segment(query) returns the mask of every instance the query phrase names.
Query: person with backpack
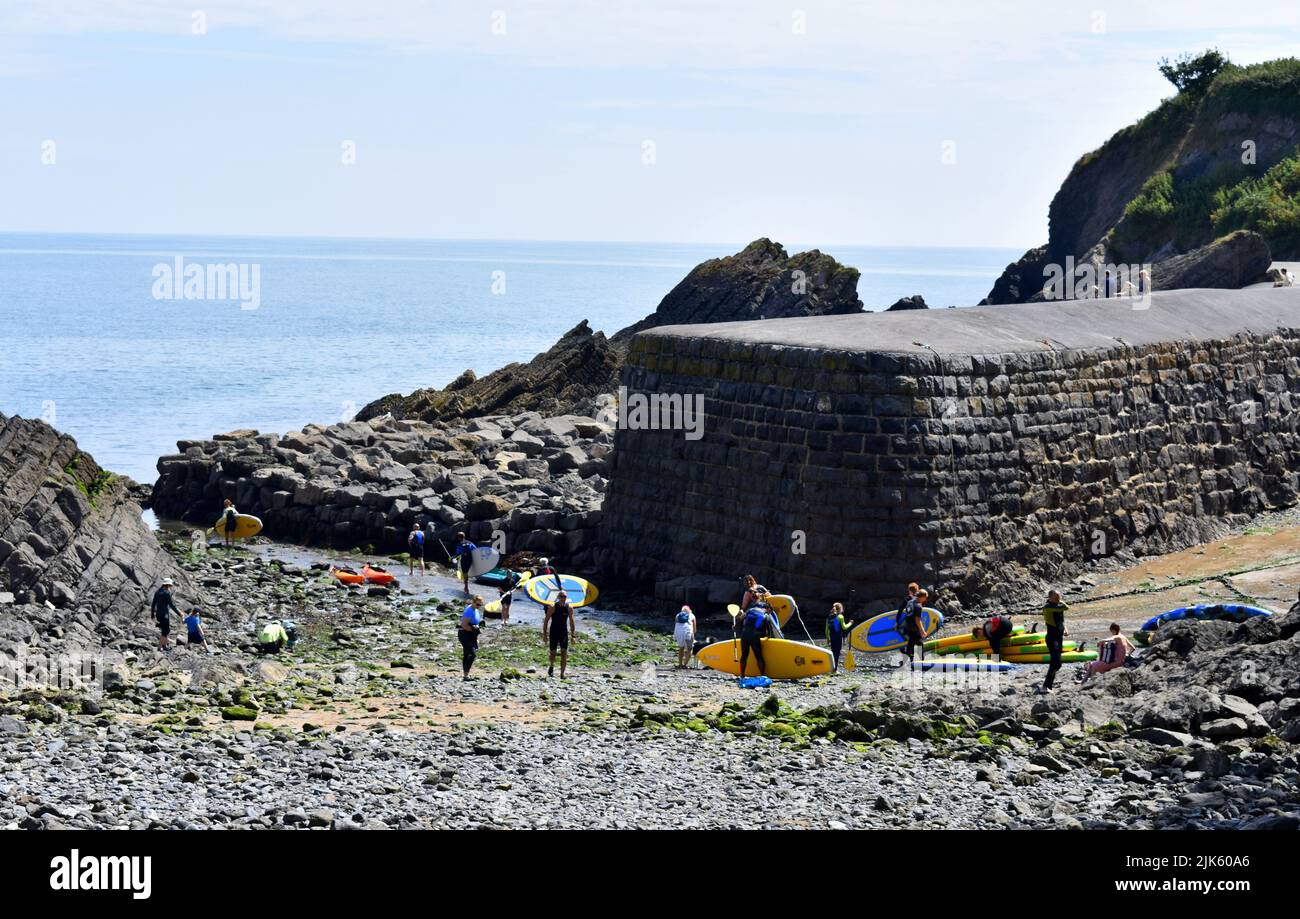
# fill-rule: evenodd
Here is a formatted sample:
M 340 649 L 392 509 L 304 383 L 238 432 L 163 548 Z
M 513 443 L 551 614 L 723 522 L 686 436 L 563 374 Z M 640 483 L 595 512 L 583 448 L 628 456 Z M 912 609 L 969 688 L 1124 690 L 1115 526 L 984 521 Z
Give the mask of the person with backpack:
M 759 586 L 755 577 L 751 574 L 742 577 L 742 582 L 744 590 L 740 605 L 741 610 L 747 609 L 752 605 L 756 598 L 756 591 Z
M 479 638 L 484 617 L 484 599 L 476 595 L 465 609 L 458 623 L 458 638 L 462 646 L 463 681 L 470 681 L 470 670 L 477 654 Z
M 223 529 L 222 535 L 225 547 L 228 548 L 233 544 L 234 536 L 237 526 L 239 513 L 230 499 L 225 499 L 223 503 L 222 519 Z
M 972 638 L 976 640 L 982 639 L 987 640 L 995 657 L 1000 657 L 1002 640 L 1011 635 L 1014 629 L 1013 621 L 1009 615 L 1002 614 L 990 617 L 972 630 Z
M 411 531 L 408 535 L 408 574 L 413 576 L 415 564 L 418 560 L 422 575 L 426 573 L 425 562 L 425 534 L 420 523 L 415 522 Z
M 164 578 L 151 602 L 151 612 L 160 630 L 159 643 L 159 649 L 166 649 L 171 627 L 170 615 L 174 612 L 179 618 L 181 612 L 176 604 L 172 591 L 175 582 L 170 578 Z
M 918 588 L 915 596 L 908 601 L 902 613 L 902 633 L 906 640 L 906 648 L 905 653 L 910 660 L 915 661 L 915 649 L 921 649 L 921 659 L 924 660 L 924 632 L 923 619 L 925 602 L 928 598 L 928 591 Z
M 542 626 L 543 640 L 549 642 L 549 658 L 548 677 L 553 677 L 555 659 L 558 649 L 561 657 L 560 679 L 566 679 L 567 655 L 571 637 L 576 637 L 576 622 L 573 608 L 568 601 L 567 594 L 560 590 L 554 604 L 545 606 L 545 616 Z
M 473 553 L 478 547 L 468 540 L 464 532 L 458 532 L 456 548 L 451 557 L 458 565 L 465 595 L 469 596 L 468 582 L 473 561 Z
M 685 669 L 689 663 L 694 651 L 694 645 L 697 628 L 697 620 L 690 606 L 684 604 L 675 617 L 674 637 L 678 651 L 678 669 Z
M 844 609 L 843 604 L 838 602 L 833 604 L 831 611 L 826 623 L 825 634 L 830 647 L 833 663 L 833 672 L 839 672 L 839 663 L 844 637 L 848 630 L 848 625 L 844 618 Z
M 1058 590 L 1050 590 L 1042 612 L 1046 633 L 1045 641 L 1049 652 L 1049 666 L 1043 683 L 1036 692 L 1045 695 L 1053 692 L 1055 678 L 1062 664 L 1061 660 L 1064 640 L 1068 633 L 1065 623 L 1065 615 L 1069 608 L 1063 601 Z
M 761 642 L 768 632 L 769 624 L 768 618 L 772 611 L 766 602 L 766 592 L 758 587 L 755 592 L 755 603 L 744 611 L 740 626 L 740 663 L 739 677 L 745 678 L 749 654 L 752 650 L 757 662 L 760 674 L 765 676 L 765 663 L 762 650 Z

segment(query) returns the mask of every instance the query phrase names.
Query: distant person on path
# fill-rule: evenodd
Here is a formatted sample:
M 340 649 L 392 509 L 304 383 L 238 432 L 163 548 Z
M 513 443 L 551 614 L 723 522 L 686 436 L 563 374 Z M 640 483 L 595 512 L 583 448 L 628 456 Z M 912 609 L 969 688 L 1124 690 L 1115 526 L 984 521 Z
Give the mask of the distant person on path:
M 740 639 L 740 666 L 739 675 L 742 679 L 746 674 L 748 657 L 752 650 L 757 662 L 760 674 L 766 676 L 766 671 L 761 644 L 761 639 L 765 636 L 768 626 L 768 616 L 772 612 L 765 599 L 766 593 L 761 587 L 755 590 L 756 598 L 754 604 L 745 610 L 741 622 Z
M 170 615 L 174 612 L 179 618 L 182 614 L 175 602 L 172 591 L 175 582 L 170 578 L 165 578 L 156 592 L 151 603 L 151 612 L 160 630 L 159 643 L 159 649 L 166 649 L 171 628 L 170 621 Z
M 477 654 L 479 638 L 484 617 L 483 607 L 484 603 L 483 597 L 476 595 L 466 607 L 458 624 L 458 635 L 463 651 L 462 657 L 463 681 L 470 681 L 470 670 Z
M 229 548 L 233 543 L 239 515 L 237 510 L 230 499 L 225 499 L 223 503 L 222 520 L 222 534 L 225 546 Z
M 199 610 L 193 608 L 184 619 L 187 631 L 187 644 L 195 646 L 203 646 L 209 654 L 214 652 L 207 640 L 201 621 L 201 614 Z
M 830 647 L 833 661 L 833 672 L 839 672 L 839 663 L 844 637 L 848 629 L 848 625 L 844 618 L 844 609 L 843 604 L 838 602 L 833 604 L 831 611 L 826 623 L 826 637 Z
M 1042 611 L 1046 632 L 1045 642 L 1049 652 L 1049 666 L 1042 686 L 1036 691 L 1040 694 L 1052 694 L 1055 678 L 1062 664 L 1061 658 L 1064 640 L 1068 633 L 1065 624 L 1065 615 L 1069 607 L 1062 600 L 1060 593 L 1056 590 L 1051 590 Z
M 576 637 L 576 622 L 573 608 L 568 601 L 567 594 L 561 591 L 557 594 L 555 604 L 545 606 L 546 611 L 542 628 L 544 641 L 549 641 L 549 658 L 548 677 L 554 677 L 555 658 L 558 650 L 561 656 L 560 678 L 566 680 L 567 654 L 571 638 Z
M 464 532 L 458 532 L 456 548 L 452 557 L 458 564 L 464 591 L 467 597 L 469 595 L 468 582 L 473 561 L 473 553 L 478 547 L 468 540 Z
M 277 654 L 289 644 L 289 637 L 280 620 L 272 620 L 261 629 L 257 637 L 257 650 L 263 654 Z
M 413 577 L 415 565 L 417 561 L 422 575 L 426 573 L 425 562 L 425 534 L 420 523 L 416 522 L 408 536 L 408 573 Z
M 972 638 L 976 640 L 984 639 L 988 641 L 995 657 L 1001 657 L 1001 641 L 1012 634 L 1014 627 L 1011 617 L 1006 615 L 998 615 L 989 618 L 972 630 Z
M 683 669 L 687 667 L 693 654 L 697 623 L 696 617 L 689 605 L 683 605 L 681 609 L 675 616 L 674 638 L 678 649 L 678 669 Z
M 1079 682 L 1085 681 L 1095 674 L 1104 673 L 1123 666 L 1128 657 L 1135 649 L 1133 644 L 1123 633 L 1118 623 L 1111 623 L 1109 627 L 1110 637 L 1098 641 L 1098 660 L 1089 662 L 1080 673 Z

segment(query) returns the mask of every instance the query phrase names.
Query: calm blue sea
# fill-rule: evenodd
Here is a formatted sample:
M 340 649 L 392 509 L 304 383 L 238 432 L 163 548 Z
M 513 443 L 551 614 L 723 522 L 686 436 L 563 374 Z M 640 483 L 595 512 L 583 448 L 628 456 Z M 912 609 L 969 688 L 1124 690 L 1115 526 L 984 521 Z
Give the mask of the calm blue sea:
M 650 313 L 664 295 L 699 261 L 736 252 L 741 246 L 484 241 L 134 236 L 0 233 L 0 412 L 45 418 L 72 435 L 107 468 L 151 483 L 157 456 L 174 451 L 177 438 L 196 438 L 242 426 L 277 432 L 340 420 L 379 395 L 447 383 L 468 367 L 481 374 L 540 352 L 585 317 L 597 330 L 614 331 Z M 819 247 L 863 272 L 858 291 L 868 309 L 881 310 L 902 296 L 921 293 L 932 307 L 973 304 L 985 295 L 1004 266 L 1022 254 L 1015 250 Z M 174 270 L 178 256 L 185 266 L 242 265 L 248 282 L 257 267 L 258 308 L 245 310 L 235 299 L 166 299 L 166 275 L 155 277 L 156 265 Z M 221 293 L 203 284 L 203 295 Z

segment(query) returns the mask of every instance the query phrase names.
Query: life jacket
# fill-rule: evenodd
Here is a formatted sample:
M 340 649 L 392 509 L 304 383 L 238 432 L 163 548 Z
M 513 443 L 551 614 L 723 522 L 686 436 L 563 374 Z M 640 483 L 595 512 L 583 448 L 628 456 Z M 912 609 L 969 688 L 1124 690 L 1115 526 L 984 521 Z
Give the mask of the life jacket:
M 769 611 L 766 607 L 760 605 L 756 605 L 751 607 L 746 611 L 743 622 L 744 627 L 761 633 L 764 629 L 764 625 Z
M 989 619 L 986 624 L 986 635 L 989 637 L 1004 637 L 1011 634 L 1014 627 L 1011 617 L 1007 616 L 994 616 Z

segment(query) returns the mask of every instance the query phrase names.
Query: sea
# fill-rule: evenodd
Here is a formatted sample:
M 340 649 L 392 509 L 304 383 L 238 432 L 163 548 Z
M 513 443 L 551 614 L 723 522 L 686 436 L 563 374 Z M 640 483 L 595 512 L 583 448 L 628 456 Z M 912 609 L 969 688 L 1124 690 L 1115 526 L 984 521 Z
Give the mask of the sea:
M 276 433 L 349 419 L 364 404 L 385 394 L 447 384 L 469 367 L 481 375 L 511 362 L 529 360 L 582 320 L 609 334 L 651 313 L 664 295 L 699 262 L 737 252 L 744 244 L 692 245 L 589 242 L 229 237 L 0 233 L 0 413 L 43 418 L 76 439 L 103 467 L 145 483 L 155 480 L 157 457 L 176 451 L 176 442 L 245 427 Z M 858 292 L 868 310 L 882 310 L 903 296 L 921 294 L 932 308 L 976 304 L 1020 250 L 986 248 L 902 248 L 787 244 L 791 253 L 815 247 L 862 271 Z

